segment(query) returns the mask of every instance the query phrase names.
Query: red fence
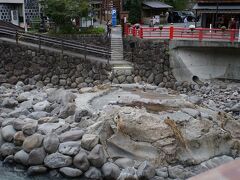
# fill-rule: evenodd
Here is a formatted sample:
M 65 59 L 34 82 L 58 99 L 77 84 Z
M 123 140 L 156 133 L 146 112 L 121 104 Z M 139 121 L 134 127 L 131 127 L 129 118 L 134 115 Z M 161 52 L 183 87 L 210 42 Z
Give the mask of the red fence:
M 125 30 L 125 35 L 128 36 L 130 35 L 141 38 L 165 39 L 169 39 L 171 40 L 176 39 L 183 40 L 187 39 L 192 40 L 196 40 L 203 41 L 201 40 L 210 41 L 221 41 L 238 42 L 239 36 L 239 30 L 237 29 L 218 29 L 198 28 L 190 28 L 172 27 L 174 26 L 166 27 L 141 27 L 137 29 L 136 27 L 127 27 L 126 25 Z

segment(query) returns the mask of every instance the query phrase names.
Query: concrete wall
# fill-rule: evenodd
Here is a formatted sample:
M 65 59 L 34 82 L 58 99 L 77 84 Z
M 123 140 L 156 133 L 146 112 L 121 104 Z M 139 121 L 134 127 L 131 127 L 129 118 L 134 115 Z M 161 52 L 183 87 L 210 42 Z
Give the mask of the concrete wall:
M 178 81 L 191 81 L 193 76 L 197 76 L 201 79 L 223 78 L 230 79 L 240 80 L 240 51 L 238 48 L 208 47 L 179 47 L 177 48 L 171 49 L 170 56 L 171 67 L 173 68 L 173 73 Z

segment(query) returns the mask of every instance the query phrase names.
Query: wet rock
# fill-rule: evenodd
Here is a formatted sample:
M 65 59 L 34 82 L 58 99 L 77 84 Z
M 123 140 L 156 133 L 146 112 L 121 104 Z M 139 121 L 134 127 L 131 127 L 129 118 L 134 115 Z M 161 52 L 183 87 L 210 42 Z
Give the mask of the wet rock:
M 84 134 L 81 141 L 81 147 L 87 150 L 93 150 L 91 149 L 97 145 L 99 141 L 99 137 L 98 135 L 90 134 Z
M 136 169 L 132 167 L 128 167 L 128 168 L 122 170 L 117 180 L 129 180 L 127 179 L 132 180 L 138 180 L 137 171 Z
M 94 166 L 97 167 L 101 167 L 106 161 L 106 157 L 104 153 L 103 146 L 99 144 L 95 146 L 89 154 L 88 157 L 89 162 Z
M 26 165 L 28 165 L 29 154 L 27 153 L 23 150 L 19 151 L 14 155 L 14 161 L 21 164 Z
M 33 106 L 34 111 L 45 111 L 50 107 L 50 103 L 46 100 L 45 101 L 39 102 L 34 105 Z
M 60 142 L 72 141 L 76 141 L 81 139 L 84 133 L 84 131 L 82 130 L 70 130 L 72 131 L 68 131 L 64 133 L 63 133 L 59 136 Z
M 115 163 L 116 165 L 122 169 L 124 169 L 128 167 L 134 167 L 135 162 L 131 159 L 127 158 L 120 158 L 116 160 Z
M 2 164 L 14 164 L 15 163 L 14 156 L 12 155 L 7 156 L 3 161 Z
M 1 156 L 5 157 L 9 155 L 13 155 L 16 151 L 16 148 L 14 144 L 12 143 L 6 143 L 2 144 L 2 145 L 0 149 Z
M 56 153 L 51 154 L 45 157 L 44 162 L 45 166 L 46 166 L 52 169 L 64 167 L 69 166 L 72 164 L 72 158 L 69 156 L 64 155 L 60 153 L 56 152 Z
M 74 158 L 73 161 L 74 166 L 83 171 L 84 172 L 88 170 L 90 166 L 90 164 L 88 160 L 86 152 L 85 152 L 81 150 Z
M 115 164 L 110 162 L 106 163 L 101 167 L 103 168 L 101 168 L 104 179 L 109 179 L 109 180 L 113 179 L 117 179 L 119 177 L 120 173 L 121 172 L 119 167 Z
M 38 134 L 34 134 L 32 135 L 27 137 L 23 143 L 23 148 L 26 152 L 30 152 L 32 150 L 41 146 L 42 145 L 43 137 L 42 135 Z
M 79 141 L 69 141 L 67 142 L 61 143 L 59 146 L 58 151 L 63 154 L 73 156 L 71 155 L 75 155 L 79 152 L 80 148 L 80 144 L 81 145 Z
M 38 166 L 30 166 L 27 171 L 27 174 L 30 176 L 32 176 L 46 173 L 47 172 L 47 168 L 46 167 L 41 165 L 36 165 Z
M 51 134 L 47 135 L 44 139 L 43 144 L 45 151 L 49 153 L 53 153 L 56 152 L 60 143 L 58 136 L 55 134 Z
M 23 133 L 29 136 L 34 134 L 36 131 L 38 126 L 38 122 L 37 121 L 33 121 L 32 123 L 25 124 L 22 128 Z
M 1 131 L 2 132 L 2 136 L 5 141 L 10 142 L 12 141 L 16 132 L 16 131 L 13 127 L 12 125 L 8 125 L 8 126 L 3 127 Z
M 15 100 L 15 99 L 7 97 L 8 98 L 4 98 L 2 104 L 0 104 L 4 107 L 9 108 L 13 108 L 17 106 L 18 105 L 18 101 Z
M 98 180 L 102 179 L 101 171 L 94 167 L 90 167 L 88 171 L 85 172 L 84 176 L 89 179 L 96 179 L 94 180 L 98 179 Z
M 45 156 L 46 158 L 46 153 L 44 149 L 45 148 L 35 148 L 37 149 L 33 149 L 29 154 L 29 158 L 28 163 L 30 165 L 39 165 L 43 164 L 44 160 Z
M 139 167 L 138 166 L 137 174 L 140 179 L 150 179 L 154 177 L 155 175 L 155 171 L 154 167 L 150 165 L 147 161 L 143 161 L 145 162 L 141 163 Z
M 23 132 L 21 131 L 17 131 L 19 132 L 16 132 L 14 136 L 14 140 L 13 141 L 16 146 L 21 146 L 23 143 L 26 137 L 25 136 Z
M 73 177 L 78 177 L 82 175 L 82 171 L 78 169 L 69 167 L 62 167 L 64 168 L 60 168 L 59 171 L 63 174 L 68 177 L 75 178 Z

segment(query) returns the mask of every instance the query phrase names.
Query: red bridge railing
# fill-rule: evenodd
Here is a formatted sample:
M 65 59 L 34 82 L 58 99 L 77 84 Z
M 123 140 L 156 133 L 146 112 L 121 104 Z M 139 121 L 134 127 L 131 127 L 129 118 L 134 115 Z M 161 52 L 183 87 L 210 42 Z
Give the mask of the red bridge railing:
M 237 29 L 219 29 L 199 28 L 190 28 L 172 27 L 174 26 L 166 27 L 141 27 L 137 29 L 136 27 L 130 27 L 126 26 L 125 29 L 125 35 L 128 36 L 133 36 L 141 38 L 163 39 L 178 40 L 196 40 L 203 41 L 201 40 L 208 41 L 223 41 L 234 42 L 238 42 L 239 38 L 239 30 Z

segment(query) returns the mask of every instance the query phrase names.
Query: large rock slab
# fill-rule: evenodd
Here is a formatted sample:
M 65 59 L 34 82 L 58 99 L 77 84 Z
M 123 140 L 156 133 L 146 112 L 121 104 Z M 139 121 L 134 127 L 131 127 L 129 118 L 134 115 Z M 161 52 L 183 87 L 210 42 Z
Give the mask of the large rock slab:
M 44 162 L 45 166 L 49 167 L 49 168 L 53 169 L 69 166 L 72 164 L 72 158 L 69 156 L 64 155 L 60 153 L 56 152 L 56 153 L 51 154 L 45 157 Z

